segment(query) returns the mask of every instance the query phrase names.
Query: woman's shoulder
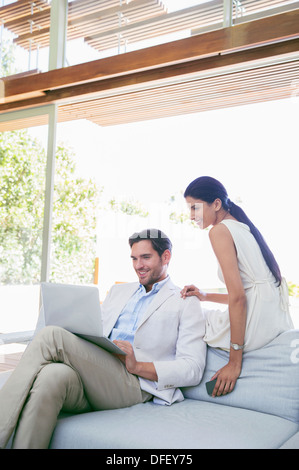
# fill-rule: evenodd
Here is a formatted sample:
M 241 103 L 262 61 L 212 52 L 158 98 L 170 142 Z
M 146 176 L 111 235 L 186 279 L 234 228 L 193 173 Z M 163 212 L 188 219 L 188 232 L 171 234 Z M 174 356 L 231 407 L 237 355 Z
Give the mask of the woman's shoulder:
M 250 233 L 250 228 L 245 224 L 236 220 L 235 218 L 227 218 L 216 224 L 210 229 L 209 235 L 210 241 L 216 243 L 222 239 L 236 243 L 236 240 L 243 239 L 248 239 L 247 233 Z
M 231 239 L 232 237 L 231 232 L 227 226 L 221 222 L 219 223 L 214 225 L 209 231 L 209 237 L 211 241 L 211 242 L 220 240 L 223 241 L 226 239 Z
M 218 225 L 224 225 L 230 230 L 244 230 L 250 231 L 250 229 L 248 225 L 244 223 L 239 221 L 236 219 L 232 217 L 232 218 L 223 219 Z
M 212 236 L 221 236 L 225 234 L 226 233 L 230 233 L 233 238 L 240 236 L 244 237 L 243 236 L 247 233 L 250 233 L 250 229 L 248 225 L 233 218 L 226 218 L 228 219 L 224 219 L 213 227 L 210 231 Z
M 235 218 L 226 218 L 216 224 L 210 229 L 209 234 L 226 233 L 224 232 L 230 231 L 230 227 L 234 225 L 235 223 L 240 224 Z

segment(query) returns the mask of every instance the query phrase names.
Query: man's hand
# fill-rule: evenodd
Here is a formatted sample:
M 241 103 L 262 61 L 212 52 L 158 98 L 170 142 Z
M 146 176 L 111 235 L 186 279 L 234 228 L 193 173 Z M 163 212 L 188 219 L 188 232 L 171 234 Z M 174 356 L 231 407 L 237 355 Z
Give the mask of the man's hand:
M 138 375 L 137 371 L 137 367 L 138 363 L 136 360 L 133 348 L 130 342 L 121 340 L 114 340 L 113 342 L 122 350 L 127 354 L 125 355 L 117 355 L 117 356 L 125 365 L 128 371 L 129 372 L 133 374 Z
M 154 381 L 158 381 L 158 378 L 154 364 L 151 362 L 141 362 L 137 361 L 135 355 L 134 350 L 130 342 L 121 340 L 114 340 L 113 342 L 121 349 L 127 354 L 125 355 L 116 355 L 125 365 L 129 373 L 148 379 Z

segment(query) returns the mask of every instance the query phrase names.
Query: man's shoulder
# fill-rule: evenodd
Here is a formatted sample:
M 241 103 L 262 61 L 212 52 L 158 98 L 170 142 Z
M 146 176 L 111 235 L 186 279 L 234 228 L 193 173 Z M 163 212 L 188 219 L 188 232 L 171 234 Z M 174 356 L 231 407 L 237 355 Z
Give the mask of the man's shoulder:
M 176 301 L 174 302 L 179 302 L 182 308 L 186 307 L 200 304 L 200 302 L 198 298 L 194 296 L 183 299 L 181 295 L 182 288 L 173 283 L 171 279 L 169 279 L 168 283 L 164 286 L 167 286 L 171 291 L 172 289 L 174 296 L 173 294 L 172 300 Z
M 110 291 L 116 292 L 129 291 L 133 291 L 138 289 L 139 285 L 139 283 L 137 282 L 123 282 L 119 283 L 116 283 L 111 286 Z
M 180 293 L 181 289 L 180 287 L 175 284 L 174 283 L 171 278 L 168 278 L 167 283 L 166 281 L 165 286 L 169 289 L 174 291 L 174 293 Z
M 139 282 L 134 282 L 130 283 L 116 283 L 112 285 L 107 294 L 103 302 L 102 306 L 106 308 L 109 304 L 109 306 L 117 304 L 117 306 L 119 302 L 127 301 L 137 290 L 139 286 Z

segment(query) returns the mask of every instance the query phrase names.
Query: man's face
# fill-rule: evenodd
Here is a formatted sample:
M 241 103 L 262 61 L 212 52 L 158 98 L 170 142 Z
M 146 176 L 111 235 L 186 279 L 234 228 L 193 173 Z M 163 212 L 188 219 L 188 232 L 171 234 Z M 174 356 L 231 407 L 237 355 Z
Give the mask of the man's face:
M 155 283 L 165 279 L 167 275 L 167 266 L 170 260 L 171 255 L 168 249 L 165 251 L 160 258 L 159 254 L 153 248 L 150 240 L 142 240 L 142 241 L 134 243 L 131 249 L 131 257 L 133 262 L 133 266 L 139 279 L 139 282 L 145 287 L 146 291 L 150 291 Z

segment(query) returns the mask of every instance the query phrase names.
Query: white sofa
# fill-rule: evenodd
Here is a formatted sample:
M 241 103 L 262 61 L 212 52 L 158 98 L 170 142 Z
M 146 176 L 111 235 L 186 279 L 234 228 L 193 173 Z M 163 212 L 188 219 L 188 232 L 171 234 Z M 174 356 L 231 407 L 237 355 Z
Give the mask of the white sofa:
M 213 398 L 207 394 L 205 384 L 219 368 L 226 364 L 228 353 L 208 347 L 207 361 L 204 377 L 198 386 L 183 389 L 185 401 L 168 406 L 155 405 L 151 402 L 117 410 L 101 411 L 71 416 L 61 416 L 54 432 L 50 447 L 54 449 L 71 448 L 130 449 L 180 449 L 239 448 L 244 449 L 299 448 L 299 330 L 292 330 L 281 335 L 262 349 L 244 354 L 242 373 L 233 392 L 223 397 Z
M 299 449 L 299 330 L 292 330 L 281 335 L 262 349 L 244 354 L 242 373 L 233 392 L 223 397 L 213 398 L 207 394 L 205 384 L 215 372 L 227 362 L 228 353 L 208 347 L 207 361 L 204 377 L 199 385 L 182 389 L 185 397 L 185 401 L 168 406 L 157 405 L 150 402 L 123 409 L 93 412 L 77 415 L 61 415 L 51 440 L 50 448 L 55 449 L 218 449 L 270 449 L 274 448 L 287 449 Z

